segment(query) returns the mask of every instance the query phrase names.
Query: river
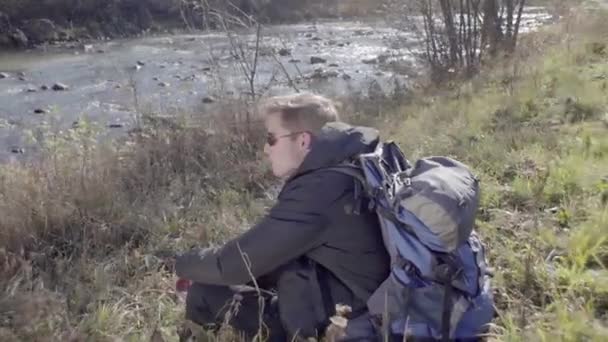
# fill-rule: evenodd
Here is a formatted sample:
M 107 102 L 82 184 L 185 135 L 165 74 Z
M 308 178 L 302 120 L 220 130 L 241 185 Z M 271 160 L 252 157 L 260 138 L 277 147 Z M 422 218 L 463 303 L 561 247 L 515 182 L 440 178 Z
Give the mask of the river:
M 191 34 L 170 34 L 109 41 L 100 41 L 88 44 L 72 43 L 17 52 L 0 52 L 0 161 L 23 159 L 30 149 L 24 131 L 52 123 L 53 129 L 67 129 L 85 118 L 108 127 L 117 134 L 123 134 L 135 126 L 135 112 L 166 114 L 179 113 L 203 115 L 229 101 L 250 97 L 250 85 L 242 67 L 245 61 L 252 65 L 257 38 L 255 30 L 236 32 L 230 37 L 224 32 L 211 32 Z M 262 27 L 254 88 L 256 93 L 277 94 L 293 91 L 293 87 L 303 90 L 312 90 L 338 97 L 359 90 L 365 95 L 369 89 L 391 91 L 396 79 L 402 85 L 421 71 L 415 57 L 423 46 L 414 33 L 401 31 L 382 21 L 335 20 Z M 521 27 L 530 31 L 550 21 L 552 17 L 540 8 L 528 8 Z M 66 90 L 52 90 L 56 83 L 67 86 Z

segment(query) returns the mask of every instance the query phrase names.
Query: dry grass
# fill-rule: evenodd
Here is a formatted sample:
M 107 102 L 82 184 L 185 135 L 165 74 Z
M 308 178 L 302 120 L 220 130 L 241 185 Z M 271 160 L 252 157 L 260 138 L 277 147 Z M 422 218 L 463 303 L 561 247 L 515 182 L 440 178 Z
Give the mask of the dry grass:
M 170 125 L 150 119 L 144 129 L 127 142 L 99 143 L 95 139 L 101 132 L 88 123 L 59 136 L 47 132 L 42 146 L 47 152 L 43 158 L 29 164 L 0 165 L 0 341 L 141 341 L 160 336 L 166 341 L 176 341 L 184 306 L 174 292 L 172 271 L 162 260 L 167 253 L 197 244 L 216 244 L 246 228 L 265 211 L 270 201 L 266 190 L 272 183 L 260 158 L 262 131 L 214 120 L 215 127 L 183 121 Z M 490 339 L 505 341 L 604 341 L 608 335 L 608 230 L 608 124 L 603 124 L 608 103 L 607 23 L 602 17 L 574 15 L 566 23 L 526 38 L 524 54 L 514 61 L 496 63 L 474 80 L 441 89 L 417 90 L 406 105 L 393 101 L 366 103 L 345 101 L 345 111 L 352 120 L 380 126 L 386 137 L 395 138 L 412 159 L 427 154 L 451 154 L 472 165 L 482 177 L 484 192 L 478 227 L 489 249 L 489 258 L 496 271 L 494 282 L 499 313 Z M 220 340 L 236 340 L 228 330 Z
M 15 333 L 25 340 L 56 340 L 72 331 L 94 339 L 145 336 L 157 322 L 167 331 L 179 318 L 177 297 L 172 295 L 173 277 L 162 261 L 167 252 L 185 249 L 194 244 L 218 242 L 246 227 L 264 208 L 267 173 L 256 161 L 262 136 L 258 130 L 247 134 L 227 128 L 220 134 L 213 134 L 207 127 L 163 126 L 151 123 L 130 141 L 102 144 L 95 142 L 98 132 L 86 123 L 62 135 L 48 135 L 42 145 L 47 152 L 43 158 L 26 165 L 3 165 L 0 171 L 0 256 L 0 301 L 9 304 L 0 306 L 0 335 Z M 52 313 L 34 310 L 52 298 Z

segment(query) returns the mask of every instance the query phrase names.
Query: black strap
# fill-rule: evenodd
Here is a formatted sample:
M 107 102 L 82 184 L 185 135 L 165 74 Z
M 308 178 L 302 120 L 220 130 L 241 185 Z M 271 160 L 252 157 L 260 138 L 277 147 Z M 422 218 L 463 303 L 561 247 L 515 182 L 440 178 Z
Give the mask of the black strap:
M 360 168 L 354 165 L 348 164 L 341 164 L 334 167 L 327 168 L 328 170 L 336 172 L 350 176 L 355 179 L 354 192 L 355 203 L 354 204 L 353 213 L 356 215 L 360 215 L 363 204 L 364 198 L 369 198 L 369 188 L 366 180 Z M 367 208 L 370 210 L 373 208 Z
M 450 335 L 451 315 L 452 307 L 451 303 L 453 292 L 453 286 L 449 283 L 445 285 L 445 289 L 443 301 L 442 324 L 442 342 L 446 342 L 450 341 Z
M 452 283 L 460 274 L 462 270 L 452 255 L 447 254 L 438 257 L 438 260 L 443 264 L 438 265 L 435 271 L 437 280 L 444 285 L 444 294 L 443 301 L 441 330 L 442 342 L 446 342 L 450 341 L 451 314 L 453 309 L 452 300 L 454 289 Z
M 332 307 L 333 304 L 333 300 L 330 287 L 328 281 L 328 271 L 320 264 L 312 260 L 310 260 L 315 270 L 318 285 L 322 300 L 325 313 L 325 317 L 322 322 L 321 321 L 317 327 L 318 332 L 323 334 L 330 323 L 330 318 L 333 314 L 336 308 Z
M 329 318 L 335 314 L 335 304 L 329 284 L 329 277 L 334 275 L 333 273 L 322 265 L 316 262 L 312 261 L 316 270 L 316 275 L 320 290 L 324 308 L 327 316 L 324 322 L 322 322 L 318 328 L 323 333 L 330 323 Z M 349 315 L 349 319 L 354 319 L 367 312 L 367 307 L 364 305 L 359 308 L 351 308 L 352 310 Z M 348 289 L 345 284 L 341 284 Z
M 362 173 L 361 169 L 357 166 L 351 165 L 342 164 L 337 166 L 326 168 L 329 170 L 335 171 L 341 173 L 351 176 L 358 180 L 364 187 L 366 190 L 367 186 L 367 181 Z

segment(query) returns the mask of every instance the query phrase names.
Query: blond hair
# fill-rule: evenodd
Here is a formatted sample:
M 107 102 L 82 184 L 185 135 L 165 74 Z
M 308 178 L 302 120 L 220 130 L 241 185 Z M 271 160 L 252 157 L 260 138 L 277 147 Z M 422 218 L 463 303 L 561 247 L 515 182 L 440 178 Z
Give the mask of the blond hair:
M 299 93 L 297 94 L 271 97 L 265 101 L 261 106 L 261 112 L 263 116 L 272 115 L 280 115 L 283 126 L 288 129 L 293 130 L 305 130 L 317 134 L 326 123 L 331 122 L 338 121 L 339 117 L 336 105 L 333 101 L 326 97 L 310 93 Z

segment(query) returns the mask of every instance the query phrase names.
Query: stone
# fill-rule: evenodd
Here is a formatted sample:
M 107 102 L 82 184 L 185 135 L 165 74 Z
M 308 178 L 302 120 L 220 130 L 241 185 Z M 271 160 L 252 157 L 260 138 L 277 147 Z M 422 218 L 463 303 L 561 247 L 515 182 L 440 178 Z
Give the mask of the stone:
M 73 31 L 66 29 L 59 29 L 58 32 L 58 38 L 63 41 L 75 41 L 76 39 L 76 37 L 74 35 Z
M 41 43 L 54 41 L 58 39 L 58 35 L 57 30 L 55 25 L 52 20 L 46 19 L 32 19 L 24 22 L 24 23 L 21 27 L 23 31 L 30 41 L 36 44 Z
M 326 63 L 326 59 L 320 57 L 314 56 L 313 55 L 310 59 L 310 63 L 313 64 L 319 64 Z
M 331 70 L 327 71 L 326 71 L 322 74 L 326 77 L 324 78 L 330 78 L 337 77 L 339 75 L 337 71 Z
M 40 108 L 38 108 L 34 110 L 34 113 L 37 114 L 46 114 L 47 112 L 47 110 Z
M 281 48 L 278 52 L 279 55 L 282 56 L 290 56 L 291 54 L 291 50 L 286 48 Z
M 214 101 L 216 100 L 212 97 L 204 97 L 202 100 L 202 102 L 207 104 L 212 103 L 216 102 Z
M 378 62 L 381 63 L 385 63 L 390 57 L 390 55 L 382 54 L 384 55 L 379 55 L 377 58 Z
M 2 79 L 9 78 L 9 74 L 2 72 L 0 72 L 0 79 Z
M 58 82 L 59 83 L 55 83 L 52 87 L 52 90 L 59 91 L 64 91 L 69 89 L 70 88 L 66 85 Z
M 376 64 L 378 62 L 377 58 L 370 58 L 368 59 L 363 59 L 361 62 L 364 64 Z
M 16 147 L 12 147 L 11 149 L 11 153 L 16 154 L 23 154 L 25 153 L 25 149 L 24 148 Z
M 4 31 L 0 30 L 0 46 L 6 46 L 20 48 L 26 48 L 29 44 L 29 40 L 23 31 L 17 28 L 13 27 L 8 30 L 9 31 Z
M 337 77 L 339 75 L 337 71 L 331 70 L 326 71 L 320 68 L 319 69 L 315 69 L 313 73 L 309 76 L 309 78 L 314 79 L 325 79 Z

